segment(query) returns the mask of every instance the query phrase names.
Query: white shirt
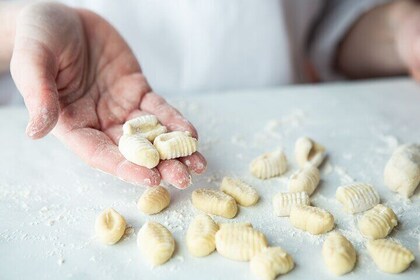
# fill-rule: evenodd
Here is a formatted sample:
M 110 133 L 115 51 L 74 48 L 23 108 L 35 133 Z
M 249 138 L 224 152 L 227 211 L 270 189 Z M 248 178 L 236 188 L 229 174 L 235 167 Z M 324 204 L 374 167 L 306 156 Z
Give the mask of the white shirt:
M 341 1 L 309 0 L 135 0 L 114 1 L 94 0 L 60 0 L 69 5 L 88 8 L 98 13 L 111 22 L 127 41 L 140 61 L 142 69 L 153 89 L 164 96 L 181 92 L 198 92 L 214 90 L 269 87 L 295 83 L 311 82 L 307 69 L 308 61 L 307 41 L 315 21 L 322 13 L 322 20 L 316 29 L 310 46 L 312 61 L 321 77 L 326 80 L 337 77 L 331 66 L 336 47 L 343 35 L 362 12 L 385 0 Z M 0 105 L 2 96 L 5 101 L 4 82 L 0 82 Z M 330 6 L 324 10 L 327 1 Z

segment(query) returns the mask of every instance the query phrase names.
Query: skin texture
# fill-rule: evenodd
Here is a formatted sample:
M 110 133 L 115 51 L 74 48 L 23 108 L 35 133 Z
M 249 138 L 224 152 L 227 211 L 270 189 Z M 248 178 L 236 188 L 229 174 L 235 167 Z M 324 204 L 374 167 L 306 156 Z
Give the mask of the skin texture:
M 36 139 L 43 137 L 51 131 L 59 139 L 91 166 L 131 183 L 145 185 L 158 185 L 162 179 L 178 188 L 185 188 L 191 183 L 189 171 L 201 173 L 205 170 L 206 162 L 203 156 L 197 153 L 180 160 L 163 161 L 155 169 L 148 169 L 129 162 L 119 152 L 117 144 L 122 132 L 122 125 L 127 120 L 140 115 L 153 114 L 170 130 L 188 131 L 197 138 L 197 131 L 180 113 L 152 90 L 142 72 L 139 64 L 128 45 L 113 27 L 99 16 L 87 10 L 75 9 L 60 4 L 50 3 L 39 3 L 25 6 L 17 17 L 14 48 L 10 68 L 14 80 L 23 97 L 30 116 L 26 132 L 29 137 Z

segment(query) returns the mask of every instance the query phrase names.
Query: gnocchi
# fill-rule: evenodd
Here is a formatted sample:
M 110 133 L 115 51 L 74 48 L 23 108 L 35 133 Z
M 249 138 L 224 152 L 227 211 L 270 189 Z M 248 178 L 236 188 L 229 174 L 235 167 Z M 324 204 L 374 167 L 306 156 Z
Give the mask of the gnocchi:
M 152 141 L 159 135 L 167 132 L 167 128 L 160 124 L 156 116 L 152 115 L 145 115 L 127 121 L 123 126 L 123 134 L 131 135 L 136 134 L 142 136 L 150 141 Z
M 309 195 L 305 192 L 295 192 L 293 193 L 280 193 L 276 194 L 273 198 L 273 206 L 275 215 L 280 216 L 289 216 L 292 206 L 297 205 L 310 205 Z
M 399 244 L 393 241 L 385 239 L 379 239 L 377 240 L 372 240 L 367 243 L 367 249 L 370 255 L 374 262 L 381 271 L 389 273 L 399 273 L 407 269 L 412 261 L 414 261 L 415 258 L 411 251 Z
M 356 252 L 352 244 L 342 235 L 336 232 L 331 232 L 323 243 L 322 252 L 323 258 L 326 265 L 329 270 L 334 274 L 338 276 L 348 273 L 353 270 L 356 262 Z
M 144 193 L 143 193 L 138 201 L 137 206 L 140 211 L 146 214 L 155 214 L 160 212 L 168 206 L 170 202 L 170 195 L 168 191 L 164 187 L 160 186 L 154 187 L 148 187 Z
M 314 192 L 318 185 L 320 181 L 320 173 L 317 167 L 311 166 L 313 165 L 308 165 L 299 170 L 293 174 L 292 174 L 290 178 L 288 187 L 290 192 L 306 192 L 310 196 Z
M 171 159 L 188 156 L 192 154 L 197 151 L 197 139 L 193 138 L 189 132 L 173 131 L 174 132 L 165 133 L 160 135 L 156 137 L 153 143 L 160 155 L 160 159 L 164 160 Z
M 205 214 L 197 215 L 191 223 L 187 231 L 186 240 L 187 247 L 189 251 L 193 256 L 200 257 L 207 256 L 215 250 L 215 235 L 219 228 L 219 227 L 214 221 L 211 217 Z
M 117 243 L 120 240 L 124 233 L 126 228 L 126 221 L 118 212 L 111 208 L 108 208 L 101 213 L 97 218 L 95 224 L 95 231 L 98 238 L 102 243 L 110 245 Z
M 248 261 L 264 248 L 267 247 L 267 241 L 264 235 L 260 232 L 254 229 L 251 225 L 247 225 L 241 224 L 237 225 L 233 224 L 233 225 L 222 225 L 215 235 L 216 247 L 217 252 L 223 256 L 230 259 L 240 261 Z
M 406 197 L 412 196 L 415 190 L 420 182 L 420 144 L 407 144 L 401 146 L 397 148 L 386 165 L 384 172 L 384 181 L 388 188 L 395 192 L 397 192 Z
M 236 214 L 238 209 L 237 204 L 234 198 L 227 194 L 219 190 L 202 188 L 193 191 L 192 196 L 192 202 L 195 207 L 200 210 L 206 213 L 221 216 L 225 218 L 233 218 Z
M 290 221 L 294 227 L 308 232 L 312 234 L 316 235 L 328 232 L 334 228 L 334 217 L 330 213 L 323 209 L 311 206 L 305 205 L 295 205 L 291 208 L 290 215 Z
M 159 153 L 149 140 L 140 135 L 135 134 L 131 135 L 126 134 L 122 135 L 119 141 L 119 149 L 122 155 L 129 161 L 136 164 L 150 169 L 156 167 L 160 160 Z
M 381 204 L 378 204 L 373 208 L 366 212 L 360 220 L 358 224 L 359 229 L 363 236 L 367 237 L 371 239 L 376 239 L 385 238 L 392 230 L 398 223 L 397 217 L 392 209 Z
M 253 257 L 250 262 L 250 268 L 254 275 L 260 279 L 265 280 L 273 280 L 278 276 L 276 275 L 285 274 L 292 270 L 294 266 L 294 262 L 292 257 L 285 251 L 279 247 L 269 247 L 264 249 Z
M 258 178 L 262 179 L 266 179 L 282 175 L 287 169 L 287 159 L 282 149 L 277 149 L 275 151 L 263 154 L 252 161 L 250 165 L 250 170 L 253 175 Z
M 380 202 L 380 198 L 378 192 L 371 185 L 363 183 L 358 183 L 350 185 L 344 186 L 339 187 L 336 192 L 336 198 L 343 206 L 345 211 L 352 214 L 362 212 L 368 210 L 372 208 Z
M 251 206 L 255 204 L 258 200 L 259 196 L 256 190 L 247 184 L 238 179 L 236 179 L 229 177 L 224 177 L 222 181 L 220 189 L 224 192 L 233 197 L 239 205 L 246 206 Z
M 175 247 L 175 242 L 171 232 L 162 225 L 156 222 L 146 222 L 141 228 L 138 233 L 137 240 L 137 244 L 142 254 L 149 263 L 153 266 L 159 265 L 165 263 L 170 259 L 173 254 Z
M 301 168 L 305 167 L 308 164 L 318 167 L 323 161 L 326 155 L 326 151 L 325 147 L 319 144 L 313 140 L 307 137 L 301 137 L 296 141 L 295 146 L 295 157 L 298 164 Z

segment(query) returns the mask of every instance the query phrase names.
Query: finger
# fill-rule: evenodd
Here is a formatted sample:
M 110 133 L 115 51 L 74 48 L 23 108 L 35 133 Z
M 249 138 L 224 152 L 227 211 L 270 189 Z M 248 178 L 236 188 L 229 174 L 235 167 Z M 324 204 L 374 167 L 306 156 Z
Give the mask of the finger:
M 196 152 L 191 155 L 186 157 L 179 158 L 178 160 L 184 164 L 190 171 L 195 173 L 197 174 L 201 174 L 206 170 L 207 166 L 207 162 L 203 155 L 198 152 Z
M 36 43 L 18 36 L 16 36 L 15 46 L 11 62 L 11 73 L 16 85 L 24 99 L 25 104 L 29 112 L 29 121 L 26 132 L 29 137 L 36 139 L 43 137 L 53 129 L 57 122 L 60 110 L 57 88 L 55 82 L 56 64 L 55 60 L 51 54 L 41 46 L 37 45 Z M 32 47 L 25 47 L 29 44 Z
M 187 168 L 184 164 L 177 160 L 162 160 L 157 167 L 160 173 L 163 180 L 170 184 L 179 189 L 184 189 L 188 187 L 192 182 L 192 180 Z
M 180 112 L 166 102 L 166 100 L 153 92 L 148 92 L 150 93 L 145 94 L 140 104 L 140 109 L 156 115 L 160 122 L 166 126 L 169 130 L 174 131 L 189 131 L 193 137 L 198 138 L 198 135 L 196 130 L 192 124 L 182 116 Z
M 115 176 L 125 181 L 135 184 L 151 186 L 157 186 L 160 182 L 160 173 L 155 169 L 150 169 L 142 167 L 127 161 L 119 151 L 118 148 L 110 138 L 102 132 L 91 128 L 77 128 L 63 134 L 58 133 L 56 136 L 73 150 L 80 157 L 91 166 L 98 169 Z

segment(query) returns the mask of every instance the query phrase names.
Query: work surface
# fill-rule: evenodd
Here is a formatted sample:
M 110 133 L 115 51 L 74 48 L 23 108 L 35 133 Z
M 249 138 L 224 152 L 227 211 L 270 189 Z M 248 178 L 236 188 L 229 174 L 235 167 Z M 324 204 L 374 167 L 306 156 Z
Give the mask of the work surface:
M 297 168 L 293 153 L 295 140 L 301 136 L 309 136 L 326 146 L 329 156 L 321 168 L 322 182 L 311 198 L 312 204 L 327 209 L 336 218 L 336 226 L 356 247 L 358 258 L 355 270 L 341 279 L 394 279 L 395 276 L 379 272 L 366 251 L 365 240 L 357 230 L 357 216 L 346 214 L 335 199 L 335 191 L 338 186 L 356 181 L 372 183 L 380 194 L 382 202 L 394 209 L 401 224 L 391 233 L 391 238 L 400 241 L 416 255 L 416 261 L 397 279 L 420 279 L 420 187 L 409 201 L 388 190 L 383 183 L 383 168 L 394 148 L 401 143 L 420 141 L 420 86 L 406 79 L 365 83 L 286 87 L 276 89 L 239 92 L 221 92 L 180 98 L 172 101 L 196 126 L 200 134 L 200 149 L 207 158 L 209 167 L 205 175 L 194 177 L 194 183 L 189 189 L 182 191 L 169 187 L 172 197 L 170 207 L 158 215 L 147 216 L 137 211 L 136 202 L 144 189 L 121 181 L 87 166 L 52 136 L 39 141 L 30 141 L 24 134 L 27 118 L 25 108 L 0 109 L 0 241 L 0 279 L 256 279 L 250 272 L 248 263 L 231 261 L 215 253 L 203 258 L 192 258 L 185 247 L 185 234 L 189 224 L 197 211 L 190 202 L 191 191 L 199 187 L 218 187 L 222 177 L 226 175 L 239 177 L 254 186 L 262 197 L 256 206 L 240 209 L 236 218 L 231 220 L 215 217 L 218 222 L 249 221 L 267 236 L 270 245 L 282 247 L 292 255 L 296 264 L 295 269 L 280 279 L 333 279 L 326 269 L 321 256 L 321 247 L 326 235 L 314 236 L 292 228 L 287 218 L 276 217 L 273 213 L 271 201 L 274 194 L 287 190 L 287 177 Z M 136 233 L 147 220 L 159 221 L 174 234 L 177 248 L 172 259 L 160 267 L 152 268 L 147 265 L 136 245 Z M 283 145 L 288 157 L 289 171 L 282 177 L 264 181 L 252 178 L 248 170 L 249 161 L 263 152 L 272 150 Z M 107 207 L 113 207 L 125 217 L 130 227 L 121 241 L 113 246 L 102 245 L 95 239 L 94 222 L 97 215 Z

